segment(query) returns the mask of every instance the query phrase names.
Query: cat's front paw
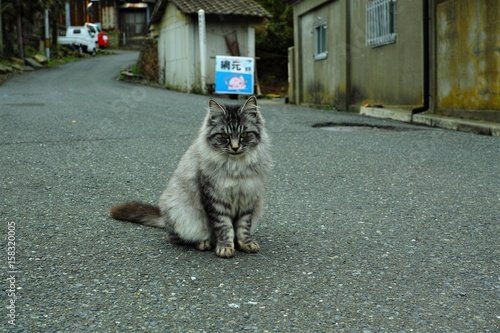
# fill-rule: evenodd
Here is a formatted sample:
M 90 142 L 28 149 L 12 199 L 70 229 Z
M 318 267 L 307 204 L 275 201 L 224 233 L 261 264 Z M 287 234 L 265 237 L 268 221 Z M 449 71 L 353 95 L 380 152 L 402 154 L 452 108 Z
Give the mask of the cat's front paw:
M 259 244 L 255 241 L 252 241 L 247 243 L 238 242 L 240 250 L 249 253 L 255 253 L 259 251 L 260 249 L 260 248 Z
M 225 258 L 231 258 L 235 255 L 235 251 L 234 247 L 231 247 L 217 246 L 215 252 L 218 257 Z

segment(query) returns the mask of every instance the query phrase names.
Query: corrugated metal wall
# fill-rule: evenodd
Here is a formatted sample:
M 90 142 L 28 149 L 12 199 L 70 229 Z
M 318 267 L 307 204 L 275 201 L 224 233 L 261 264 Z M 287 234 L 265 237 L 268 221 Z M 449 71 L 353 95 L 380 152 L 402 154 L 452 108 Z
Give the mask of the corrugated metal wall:
M 160 74 L 160 82 L 168 86 L 172 89 L 192 91 L 194 83 L 193 72 L 193 62 L 192 58 L 193 50 L 193 28 L 190 24 L 190 20 L 183 15 L 171 2 L 167 6 L 166 15 L 162 18 L 160 35 L 158 43 L 158 50 Z
M 196 16 L 186 16 L 177 9 L 172 3 L 168 3 L 160 25 L 160 34 L 158 42 L 158 53 L 160 73 L 159 82 L 171 88 L 182 91 L 201 90 L 200 69 L 199 30 Z M 248 41 L 253 39 L 249 38 L 249 25 L 239 18 L 224 16 L 223 21 L 217 16 L 206 16 L 206 23 L 207 66 L 206 79 L 206 84 L 215 84 L 215 55 L 231 55 L 226 44 L 226 37 L 229 36 L 238 43 L 239 52 L 241 56 L 253 55 L 254 44 L 249 47 Z

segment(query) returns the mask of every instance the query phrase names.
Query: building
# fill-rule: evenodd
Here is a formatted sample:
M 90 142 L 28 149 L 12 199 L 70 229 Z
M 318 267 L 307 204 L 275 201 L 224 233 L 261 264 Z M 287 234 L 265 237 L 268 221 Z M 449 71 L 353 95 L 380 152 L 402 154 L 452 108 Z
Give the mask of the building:
M 189 92 L 195 91 L 205 92 L 207 87 L 202 85 L 203 81 L 211 88 L 215 82 L 215 55 L 222 55 L 255 57 L 255 26 L 271 15 L 254 0 L 158 0 L 151 18 L 150 35 L 158 39 L 159 82 L 172 89 Z M 200 27 L 199 12 L 202 8 L 204 12 L 204 27 L 201 31 L 205 34 L 206 44 L 206 50 L 204 58 L 205 72 L 202 74 L 200 48 Z
M 380 105 L 386 108 L 410 110 L 412 114 L 425 111 L 439 115 L 500 122 L 500 28 L 500 5 L 499 1 L 477 0 L 356 0 L 292 0 L 294 15 L 294 48 L 290 49 L 291 77 L 289 95 L 290 101 L 299 104 L 329 105 L 341 110 L 360 111 L 364 105 Z
M 156 0 L 74 0 L 66 4 L 67 17 L 73 26 L 81 26 L 86 22 L 90 22 L 100 24 L 102 29 L 106 31 L 115 31 L 119 36 L 121 41 L 136 37 L 145 37 L 148 32 L 147 28 L 150 22 L 150 17 L 155 4 Z M 66 23 L 64 19 L 61 23 Z

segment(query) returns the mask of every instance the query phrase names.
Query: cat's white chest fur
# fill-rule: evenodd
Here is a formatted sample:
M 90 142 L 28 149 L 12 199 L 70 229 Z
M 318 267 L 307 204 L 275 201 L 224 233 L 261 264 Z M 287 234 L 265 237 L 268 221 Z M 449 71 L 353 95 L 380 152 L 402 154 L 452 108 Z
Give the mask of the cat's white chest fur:
M 250 195 L 258 193 L 261 189 L 263 185 L 262 181 L 259 177 L 253 176 L 241 178 L 231 178 L 227 177 L 219 180 L 217 188 L 222 191 L 230 193 L 233 195 Z

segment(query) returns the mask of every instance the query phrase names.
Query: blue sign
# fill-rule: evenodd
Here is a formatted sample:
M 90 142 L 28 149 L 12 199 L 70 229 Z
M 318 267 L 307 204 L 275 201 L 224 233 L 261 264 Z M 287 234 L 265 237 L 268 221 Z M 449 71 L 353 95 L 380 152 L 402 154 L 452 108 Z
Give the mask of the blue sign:
M 253 94 L 254 86 L 254 59 L 249 57 L 217 56 L 216 57 L 215 84 L 215 93 L 224 94 Z

